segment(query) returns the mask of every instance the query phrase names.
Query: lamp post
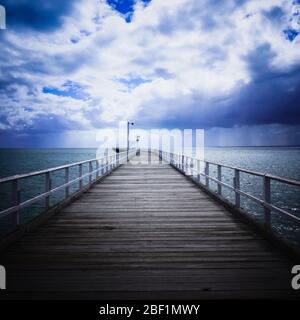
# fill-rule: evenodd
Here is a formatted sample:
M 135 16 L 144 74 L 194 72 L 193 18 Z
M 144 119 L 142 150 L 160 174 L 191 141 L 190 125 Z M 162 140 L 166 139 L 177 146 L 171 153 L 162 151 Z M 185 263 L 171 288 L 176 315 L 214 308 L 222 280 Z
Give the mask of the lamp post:
M 132 122 L 127 122 L 127 163 L 129 160 L 129 128 L 131 124 L 133 127 L 134 123 Z

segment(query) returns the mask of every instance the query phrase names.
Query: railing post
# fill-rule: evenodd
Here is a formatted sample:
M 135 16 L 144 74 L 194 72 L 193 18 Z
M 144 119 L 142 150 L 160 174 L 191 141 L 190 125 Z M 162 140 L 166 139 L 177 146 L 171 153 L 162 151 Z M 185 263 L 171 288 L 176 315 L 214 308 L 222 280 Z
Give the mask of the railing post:
M 185 171 L 188 175 L 189 173 L 189 158 L 187 155 L 185 158 L 185 165 L 184 163 L 185 167 Z
M 101 162 L 101 174 L 103 177 L 104 173 L 104 160 L 102 157 Z
M 65 169 L 65 183 L 69 183 L 69 167 L 68 167 L 66 168 Z M 65 191 L 65 197 L 67 198 L 69 195 L 69 186 L 70 185 L 66 186 Z
M 112 171 L 113 167 L 113 161 L 112 156 L 109 156 L 109 160 L 110 166 L 109 165 L 110 171 Z
M 208 177 L 209 175 L 209 163 L 207 162 L 205 162 L 205 173 L 206 177 L 205 179 L 206 183 L 206 187 L 209 188 L 209 182 L 210 182 Z
M 51 190 L 51 181 L 50 172 L 47 172 L 45 175 L 45 192 L 47 192 Z M 45 205 L 46 211 L 50 206 L 50 195 L 48 195 L 49 196 L 46 196 L 45 201 Z
M 270 178 L 266 176 L 264 176 L 263 181 L 263 189 L 264 187 L 263 193 L 264 197 L 264 201 L 269 204 L 271 203 L 271 191 L 270 182 Z M 269 208 L 265 207 L 264 208 L 264 225 L 266 228 L 270 228 L 271 226 L 271 211 Z
M 222 167 L 223 166 L 219 165 L 217 167 L 217 179 L 220 181 L 222 181 Z M 220 184 L 218 184 L 218 195 L 220 195 L 221 197 L 222 193 L 222 185 Z
M 80 177 L 79 184 L 79 190 L 82 190 L 83 184 L 82 178 L 83 172 L 83 168 L 82 164 L 79 164 L 79 179 Z
M 197 160 L 197 180 L 200 184 L 201 175 L 200 174 L 200 160 Z
M 93 162 L 89 161 L 89 184 L 93 183 L 92 182 L 92 169 L 93 171 L 92 163 Z
M 19 183 L 18 179 L 16 179 L 12 181 L 12 205 L 14 206 L 18 206 L 20 203 L 20 196 Z M 18 209 L 14 212 L 13 219 L 14 219 L 13 221 L 14 227 L 17 227 L 20 223 L 20 210 Z
M 239 192 L 240 188 L 240 171 L 238 169 L 234 169 L 235 174 L 234 179 L 234 188 L 236 189 L 235 192 L 235 203 L 236 207 L 240 208 L 240 194 L 236 191 L 238 190 Z
M 96 163 L 96 179 L 100 178 L 99 177 L 99 161 L 97 158 Z
M 195 170 L 196 168 L 195 163 L 195 159 L 193 158 L 191 158 L 191 174 L 193 178 L 195 175 Z
M 159 135 L 159 164 L 162 164 L 162 137 L 163 136 Z
M 187 157 L 186 165 L 187 169 L 187 173 L 188 175 L 192 175 L 191 172 L 192 172 L 191 167 L 192 169 L 192 159 L 189 157 Z
M 182 155 L 181 158 L 181 171 L 185 172 L 184 171 L 184 155 Z

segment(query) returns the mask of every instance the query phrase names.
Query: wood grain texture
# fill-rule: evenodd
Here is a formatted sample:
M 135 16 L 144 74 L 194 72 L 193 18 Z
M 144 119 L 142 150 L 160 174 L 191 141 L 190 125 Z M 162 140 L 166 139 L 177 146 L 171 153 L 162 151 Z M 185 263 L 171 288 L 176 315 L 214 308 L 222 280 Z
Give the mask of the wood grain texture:
M 194 184 L 167 164 L 140 164 L 140 158 L 136 158 L 130 163 L 122 166 L 40 227 L 26 235 L 3 253 L 0 260 L 0 264 L 6 266 L 8 276 L 6 297 L 27 298 L 53 298 L 156 299 L 200 299 L 263 298 L 296 298 L 300 297 L 291 288 L 291 262 L 265 239 L 214 201 Z

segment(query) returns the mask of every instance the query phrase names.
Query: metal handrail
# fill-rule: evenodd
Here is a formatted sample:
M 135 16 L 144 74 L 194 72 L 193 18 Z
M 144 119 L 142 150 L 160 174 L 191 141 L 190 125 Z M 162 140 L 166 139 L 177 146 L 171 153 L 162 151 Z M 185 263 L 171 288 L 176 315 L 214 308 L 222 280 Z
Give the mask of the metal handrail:
M 238 167 L 231 166 L 214 162 L 213 162 L 200 159 L 199 158 L 199 161 L 203 162 L 218 166 L 219 165 L 220 165 L 225 168 L 228 168 L 234 170 L 238 170 L 241 172 L 254 175 L 257 176 L 263 177 L 265 176 L 271 178 L 272 180 L 276 180 L 280 182 L 296 186 L 300 186 L 300 181 L 295 180 L 282 177 L 265 173 L 255 171 L 242 168 Z M 194 159 L 198 160 L 198 159 L 194 158 Z M 193 159 L 190 157 L 188 158 L 190 158 Z
M 7 183 L 11 183 L 12 206 L 0 212 L 0 219 L 10 214 L 15 214 L 13 230 L 16 229 L 20 224 L 20 210 L 45 198 L 45 208 L 47 211 L 50 207 L 50 198 L 53 193 L 65 189 L 65 195 L 64 200 L 70 196 L 70 186 L 75 183 L 79 183 L 79 193 L 84 191 L 86 189 L 83 185 L 83 179 L 87 177 L 89 178 L 89 182 L 87 186 L 89 186 L 103 176 L 111 172 L 124 162 L 127 161 L 127 151 L 116 153 L 112 155 L 108 155 L 101 158 L 97 158 L 83 161 L 55 167 L 39 171 L 36 171 L 25 174 L 15 175 L 0 179 L 0 184 Z M 20 200 L 20 195 L 21 191 L 19 187 L 19 180 L 41 175 L 45 175 L 45 192 L 42 193 L 34 197 L 22 202 Z M 65 183 L 62 184 L 54 188 L 51 187 L 51 178 L 50 174 L 56 171 L 60 171 L 61 170 L 65 170 Z M 79 166 L 78 177 L 72 180 L 69 179 L 69 169 L 76 166 Z M 83 164 L 89 164 L 89 172 L 84 174 L 83 173 Z M 135 150 L 131 150 L 128 155 L 131 157 L 135 154 Z M 93 163 L 96 163 L 96 169 L 93 169 Z M 93 179 L 94 173 L 97 176 Z
M 169 153 L 174 155 L 175 156 L 183 156 L 187 158 L 191 159 L 205 163 L 208 163 L 217 166 L 219 165 L 225 168 L 228 168 L 234 170 L 238 170 L 241 172 L 251 174 L 256 176 L 265 177 L 265 176 L 278 181 L 288 184 L 296 186 L 300 186 L 300 181 L 286 178 L 266 173 L 259 172 L 251 170 L 233 166 L 228 165 L 214 162 L 205 160 L 199 159 L 185 155 L 174 153 Z M 165 150 L 164 153 L 166 153 Z
M 104 158 L 92 159 L 84 161 L 78 162 L 60 166 L 55 167 L 38 171 L 34 171 L 29 173 L 10 176 L 3 178 L 0 179 L 0 184 L 2 183 L 9 182 L 16 179 L 20 180 L 21 179 L 27 178 L 44 174 L 50 172 L 52 172 L 60 170 L 67 168 L 73 167 L 78 165 L 82 165 L 88 163 L 92 161 L 98 161 L 105 158 L 104 156 Z
M 216 195 L 222 198 L 222 187 L 226 187 L 235 193 L 235 207 L 240 208 L 240 195 L 244 196 L 260 204 L 264 209 L 264 226 L 267 228 L 271 228 L 271 212 L 273 211 L 300 225 L 300 217 L 296 216 L 285 210 L 276 206 L 271 203 L 271 181 L 274 180 L 286 184 L 300 187 L 300 181 L 289 179 L 266 173 L 263 173 L 241 168 L 204 160 L 185 155 L 163 151 L 159 151 L 160 157 L 166 159 L 175 167 L 183 173 L 186 174 L 192 173 L 197 175 L 197 182 L 210 190 L 209 181 L 213 181 L 217 184 L 218 188 Z M 240 189 L 240 172 L 257 176 L 263 178 L 263 199 L 261 199 Z M 231 185 L 222 181 L 222 168 L 228 168 L 234 171 L 233 185 Z M 218 179 L 209 175 L 210 165 L 213 165 L 217 166 L 217 173 Z M 200 163 L 204 163 L 205 167 L 204 172 L 200 172 Z M 205 177 L 205 183 L 201 182 L 201 177 Z M 197 164 L 195 169 L 194 163 Z

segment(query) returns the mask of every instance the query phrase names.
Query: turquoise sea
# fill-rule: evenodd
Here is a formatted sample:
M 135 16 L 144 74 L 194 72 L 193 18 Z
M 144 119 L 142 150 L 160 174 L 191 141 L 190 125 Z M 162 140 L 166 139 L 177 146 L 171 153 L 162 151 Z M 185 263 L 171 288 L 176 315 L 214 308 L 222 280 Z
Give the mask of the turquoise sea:
M 205 155 L 206 160 L 271 174 L 293 179 L 300 180 L 300 148 L 292 147 L 216 147 L 214 148 L 206 148 Z M 0 149 L 0 177 L 4 177 L 53 167 L 95 158 L 97 149 L 67 149 Z M 295 215 L 300 216 L 300 188 L 285 185 L 274 181 L 271 185 L 272 195 L 272 203 L 286 210 Z M 282 236 L 296 243 L 300 243 L 300 229 L 276 214 L 272 214 L 273 225 Z M 21 201 L 26 200 L 44 190 L 45 182 L 43 177 L 35 177 L 21 181 Z M 241 174 L 241 189 L 258 197 L 262 197 L 262 179 L 245 174 Z M 263 211 L 259 205 L 248 199 L 242 197 L 241 204 L 255 219 L 262 221 Z M 23 223 L 29 220 L 43 210 L 45 201 L 41 202 L 27 209 L 23 209 L 21 217 Z M 0 211 L 10 206 L 11 202 L 9 194 L 10 186 L 3 183 L 0 187 Z M 57 186 L 65 181 L 63 172 L 58 172 L 52 175 L 52 185 Z M 0 233 L 6 233 L 9 222 L 9 217 L 0 219 Z M 223 173 L 225 182 L 232 184 L 233 174 L 232 170 L 224 169 Z M 59 202 L 63 197 L 63 193 L 59 192 L 52 197 L 52 204 Z M 232 192 L 224 188 L 223 195 L 230 200 L 234 199 Z M 77 178 L 78 167 L 70 172 L 71 178 Z M 211 174 L 216 176 L 216 169 L 211 165 Z M 78 188 L 77 184 L 71 187 L 73 192 Z M 216 190 L 216 186 L 212 181 L 210 186 Z M 84 172 L 88 170 L 86 165 Z

